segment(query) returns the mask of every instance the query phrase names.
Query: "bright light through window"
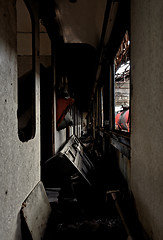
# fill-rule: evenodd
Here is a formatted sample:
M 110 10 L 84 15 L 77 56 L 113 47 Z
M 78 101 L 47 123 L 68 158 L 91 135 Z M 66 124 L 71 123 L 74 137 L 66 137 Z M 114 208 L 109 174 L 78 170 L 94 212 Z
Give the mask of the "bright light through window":
M 126 31 L 125 35 L 122 41 L 114 60 L 114 68 L 115 72 L 114 77 L 114 81 L 115 111 L 115 129 L 117 130 L 126 131 L 130 131 L 129 127 L 130 123 L 129 111 L 130 105 L 130 59 L 129 54 L 130 44 L 128 32 Z

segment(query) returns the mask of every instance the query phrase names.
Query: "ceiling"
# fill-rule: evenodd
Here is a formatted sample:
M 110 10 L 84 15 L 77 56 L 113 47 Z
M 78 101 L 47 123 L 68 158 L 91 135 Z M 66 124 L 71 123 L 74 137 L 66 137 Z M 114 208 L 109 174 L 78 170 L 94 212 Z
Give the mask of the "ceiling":
M 56 58 L 58 71 L 60 76 L 66 75 L 68 80 L 70 93 L 75 99 L 75 101 L 81 111 L 87 111 L 90 103 L 92 91 L 97 80 L 97 71 L 102 58 L 103 52 L 110 54 L 106 51 L 108 45 L 113 52 L 113 46 L 110 44 L 109 39 L 113 39 L 112 32 L 113 34 L 113 25 L 115 25 L 115 18 L 118 12 L 121 8 L 119 2 L 103 0 L 45 0 L 40 0 L 40 16 L 55 47 Z M 113 37 L 117 36 L 117 32 L 116 30 Z

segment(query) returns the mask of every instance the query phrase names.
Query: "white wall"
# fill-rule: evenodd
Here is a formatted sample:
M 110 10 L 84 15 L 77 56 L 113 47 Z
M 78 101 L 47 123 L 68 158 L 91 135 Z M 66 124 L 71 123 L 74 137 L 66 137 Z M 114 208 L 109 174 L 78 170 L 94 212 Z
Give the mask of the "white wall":
M 0 93 L 0 97 L 1 101 L 0 108 L 1 119 L 0 124 L 0 181 L 1 185 L 0 192 L 0 204 L 1 202 L 0 211 L 0 239 L 7 240 L 21 240 L 19 211 L 20 213 L 21 204 L 40 179 L 40 128 L 39 121 L 40 123 L 39 114 L 39 82 L 36 78 L 36 108 L 37 112 L 36 123 L 36 134 L 34 139 L 29 141 L 30 142 L 22 143 L 18 137 L 17 107 L 18 109 L 17 98 L 17 61 L 16 38 L 16 11 L 15 0 L 8 1 L 0 1 L 0 21 L 1 25 L 0 32 L 0 86 L 1 84 Z
M 150 238 L 154 240 L 163 240 L 163 110 L 162 106 L 163 96 L 163 13 L 163 1 L 147 0 L 132 0 L 131 3 L 131 80 L 132 84 L 131 101 L 131 185 L 138 211 L 139 216 Z

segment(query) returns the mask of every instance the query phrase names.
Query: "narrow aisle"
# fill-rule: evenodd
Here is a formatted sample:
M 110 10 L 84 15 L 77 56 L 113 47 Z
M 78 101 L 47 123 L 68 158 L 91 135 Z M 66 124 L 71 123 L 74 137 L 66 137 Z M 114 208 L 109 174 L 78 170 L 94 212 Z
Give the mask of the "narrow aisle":
M 95 169 L 95 175 L 91 185 L 88 184 L 80 174 L 76 173 L 70 176 L 62 176 L 62 186 L 59 188 L 51 187 L 46 189 L 50 204 L 52 208 L 52 213 L 49 222 L 44 240 L 60 239 L 64 237 L 69 237 L 72 239 L 83 239 L 84 237 L 88 237 L 100 239 L 123 240 L 131 239 L 138 240 L 143 240 L 141 233 L 141 229 L 137 220 L 134 207 L 130 198 L 126 184 L 122 176 L 114 164 L 111 164 L 115 161 L 109 161 L 101 154 L 98 144 L 91 143 L 93 147 L 87 144 L 87 149 L 84 149 L 94 165 Z M 128 237 L 132 235 L 132 239 Z

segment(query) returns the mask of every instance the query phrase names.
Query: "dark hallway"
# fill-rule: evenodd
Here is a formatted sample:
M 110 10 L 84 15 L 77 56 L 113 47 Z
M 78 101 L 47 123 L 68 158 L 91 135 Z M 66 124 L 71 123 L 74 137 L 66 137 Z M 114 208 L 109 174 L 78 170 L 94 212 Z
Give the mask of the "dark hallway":
M 111 151 L 105 155 L 101 152 L 100 142 L 96 140 L 93 141 L 91 136 L 85 136 L 78 139 L 78 140 L 82 146 L 79 151 L 83 151 L 92 164 L 91 167 L 86 167 L 85 176 L 84 175 L 84 171 L 81 172 L 82 167 L 76 165 L 76 170 L 71 168 L 71 162 L 77 161 L 72 161 L 71 157 L 66 159 L 64 153 L 67 152 L 62 150 L 65 148 L 68 143 L 70 148 L 69 139 L 60 149 L 63 155 L 59 154 L 53 158 L 49 159 L 45 165 L 43 181 L 52 210 L 45 236 L 45 240 L 61 239 L 63 237 L 68 237 L 72 239 L 82 239 L 85 237 L 89 237 L 92 239 L 105 239 L 124 240 L 128 239 L 140 240 L 144 240 L 143 232 L 140 224 L 138 220 L 137 215 L 132 197 L 128 191 L 127 184 L 117 166 L 115 159 L 116 159 L 114 151 Z M 85 158 L 80 158 L 81 165 L 88 166 Z M 66 167 L 68 172 L 63 172 Z M 57 168 L 58 174 L 54 173 Z M 75 141 L 70 142 L 73 145 Z

